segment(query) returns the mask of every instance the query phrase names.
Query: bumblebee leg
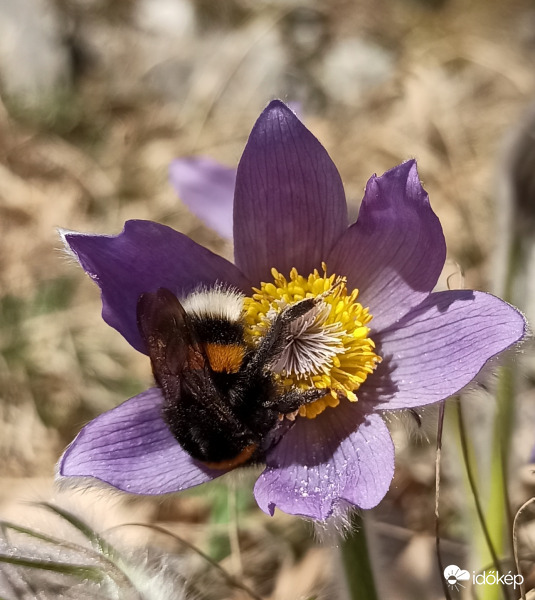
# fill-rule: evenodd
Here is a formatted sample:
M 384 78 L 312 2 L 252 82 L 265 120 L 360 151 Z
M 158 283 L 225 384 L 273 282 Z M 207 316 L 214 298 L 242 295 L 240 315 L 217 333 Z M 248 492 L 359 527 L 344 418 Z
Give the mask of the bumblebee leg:
M 293 389 L 272 400 L 269 405 L 265 404 L 266 408 L 270 408 L 282 414 L 288 414 L 294 412 L 299 409 L 300 406 L 311 403 L 330 393 L 330 389 L 322 389 L 312 388 L 308 390 Z
M 280 321 L 284 324 L 288 324 L 300 317 L 306 314 L 315 307 L 319 300 L 318 298 L 306 298 L 306 299 L 299 301 L 284 308 L 276 318 L 274 322 Z
M 307 298 L 284 308 L 276 317 L 273 321 L 269 330 L 258 347 L 253 358 L 247 368 L 248 373 L 253 373 L 259 370 L 263 370 L 266 365 L 272 364 L 282 352 L 289 341 L 287 334 L 289 324 L 312 310 L 319 303 L 319 298 Z

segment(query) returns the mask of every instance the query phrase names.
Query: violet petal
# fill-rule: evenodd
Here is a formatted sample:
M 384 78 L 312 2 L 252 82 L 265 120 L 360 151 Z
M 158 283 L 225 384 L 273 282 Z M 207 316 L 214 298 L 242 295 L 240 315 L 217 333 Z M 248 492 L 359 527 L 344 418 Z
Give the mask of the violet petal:
M 376 335 L 374 340 L 383 361 L 358 391 L 359 402 L 376 402 L 379 409 L 397 409 L 421 406 L 448 398 L 471 382 L 488 360 L 521 340 L 526 333 L 526 323 L 522 314 L 509 304 L 487 293 L 467 290 L 458 290 L 434 293 L 391 328 Z
M 234 209 L 235 263 L 252 281 L 271 281 L 270 269 L 274 267 L 287 276 L 292 266 L 305 276 L 321 265 L 331 247 L 347 227 L 347 209 L 340 175 L 325 149 L 285 104 L 277 100 L 270 103 L 258 119 L 251 133 L 238 167 Z
M 162 396 L 159 388 L 152 388 L 134 397 L 113 409 L 99 416 L 84 427 L 67 449 L 59 461 L 59 475 L 66 477 L 93 477 L 125 492 L 148 495 L 163 494 L 183 490 L 204 483 L 224 473 L 210 470 L 195 462 L 182 448 L 170 432 L 161 415 Z
M 326 260 L 329 271 L 347 277 L 349 289 L 360 289 L 359 302 L 369 308 L 374 317 L 371 326 L 374 331 L 384 329 L 399 319 L 428 295 L 435 285 L 445 262 L 446 246 L 440 223 L 430 206 L 427 194 L 422 187 L 418 175 L 415 161 L 408 161 L 388 171 L 380 177 L 373 176 L 368 182 L 357 222 L 347 229 Z
M 170 179 L 179 197 L 198 218 L 224 238 L 232 240 L 233 226 L 233 206 L 236 177 L 236 168 L 227 167 L 210 158 L 202 157 L 190 157 L 173 160 L 169 169 Z
M 126 222 L 122 233 L 116 236 L 91 235 L 74 232 L 63 232 L 64 241 L 77 258 L 83 268 L 101 289 L 103 307 L 102 316 L 107 323 L 119 331 L 134 348 L 146 354 L 145 345 L 139 333 L 136 320 L 136 309 L 138 298 L 142 293 L 155 291 L 162 286 L 182 297 L 202 285 L 210 286 L 217 282 L 226 283 L 244 291 L 250 289 L 247 280 L 233 264 L 196 243 L 184 235 L 166 226 L 149 221 L 132 220 Z
M 380 416 L 376 414 L 363 415 L 357 406 L 345 401 L 335 409 L 329 409 L 312 420 L 300 418 L 267 457 L 267 467 L 257 480 L 254 491 L 257 502 L 264 512 L 273 515 L 275 507 L 287 513 L 324 521 L 348 503 L 366 509 L 377 505 L 385 495 L 390 485 L 394 470 L 394 449 L 387 427 Z

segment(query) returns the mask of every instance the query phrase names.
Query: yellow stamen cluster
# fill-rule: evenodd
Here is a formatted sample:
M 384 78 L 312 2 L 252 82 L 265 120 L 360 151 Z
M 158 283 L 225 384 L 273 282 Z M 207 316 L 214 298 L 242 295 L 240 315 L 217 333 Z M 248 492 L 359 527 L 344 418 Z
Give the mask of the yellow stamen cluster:
M 253 344 L 266 334 L 274 317 L 287 306 L 307 298 L 320 298 L 317 312 L 298 326 L 292 343 L 296 344 L 293 361 L 279 361 L 274 370 L 281 384 L 286 387 L 297 387 L 304 390 L 314 388 L 330 390 L 324 397 L 309 404 L 300 407 L 299 414 L 312 419 L 329 407 L 338 406 L 341 397 L 353 401 L 357 400 L 356 392 L 381 359 L 374 351 L 375 345 L 368 335 L 370 330 L 367 326 L 372 317 L 367 309 L 357 302 L 358 290 L 348 291 L 345 279 L 334 275 L 327 276 L 326 264 L 322 264 L 323 275 L 316 270 L 306 278 L 298 274 L 295 268 L 291 270 L 289 280 L 276 270 L 272 269 L 273 282 L 261 283 L 260 289 L 254 288 L 252 297 L 246 297 L 244 306 L 247 332 Z M 299 361 L 299 353 L 313 359 Z

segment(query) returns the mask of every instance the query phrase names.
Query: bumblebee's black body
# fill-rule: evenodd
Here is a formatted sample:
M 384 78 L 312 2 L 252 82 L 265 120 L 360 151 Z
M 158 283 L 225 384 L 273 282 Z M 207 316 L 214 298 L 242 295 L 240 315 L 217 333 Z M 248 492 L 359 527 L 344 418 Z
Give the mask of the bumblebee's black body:
M 295 412 L 301 405 L 314 401 L 328 391 L 313 389 L 305 392 L 295 389 L 281 393 L 269 368 L 288 342 L 288 324 L 310 311 L 317 304 L 314 299 L 304 300 L 281 311 L 272 323 L 268 332 L 255 350 L 244 342 L 244 326 L 241 319 L 235 321 L 219 316 L 188 313 L 176 297 L 168 290 L 162 288 L 155 293 L 143 294 L 138 301 L 138 326 L 146 343 L 156 381 L 162 391 L 165 400 L 163 415 L 174 437 L 192 457 L 215 468 L 229 468 L 245 462 L 261 458 L 268 435 L 276 427 L 280 415 Z

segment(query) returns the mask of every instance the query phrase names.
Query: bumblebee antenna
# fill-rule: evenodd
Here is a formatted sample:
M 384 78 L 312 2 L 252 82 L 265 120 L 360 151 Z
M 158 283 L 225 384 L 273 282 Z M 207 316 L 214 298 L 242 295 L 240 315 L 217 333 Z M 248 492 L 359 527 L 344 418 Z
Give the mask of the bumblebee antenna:
M 324 299 L 329 295 L 333 293 L 333 291 L 339 288 L 347 283 L 347 278 L 344 276 L 337 276 L 337 277 L 331 286 L 325 291 L 317 296 L 316 296 L 315 300 L 319 301 Z

